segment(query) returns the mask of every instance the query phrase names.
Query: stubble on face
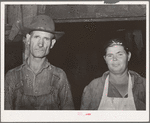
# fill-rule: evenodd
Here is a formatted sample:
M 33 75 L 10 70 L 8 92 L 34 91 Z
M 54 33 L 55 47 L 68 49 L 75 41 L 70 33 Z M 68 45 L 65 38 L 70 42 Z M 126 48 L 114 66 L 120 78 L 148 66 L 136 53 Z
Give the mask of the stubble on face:
M 30 42 L 30 51 L 33 57 L 38 58 L 42 58 L 49 54 L 50 47 L 52 38 L 53 38 L 53 35 L 47 32 L 39 31 L 33 31 L 31 35 Z

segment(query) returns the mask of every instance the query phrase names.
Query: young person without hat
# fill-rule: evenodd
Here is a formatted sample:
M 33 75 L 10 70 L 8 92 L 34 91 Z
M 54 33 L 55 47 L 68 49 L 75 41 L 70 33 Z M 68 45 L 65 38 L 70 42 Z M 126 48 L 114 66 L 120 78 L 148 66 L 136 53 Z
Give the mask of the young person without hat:
M 49 53 L 50 49 L 54 46 L 55 42 L 65 33 L 63 32 L 59 32 L 55 31 L 55 26 L 53 21 L 49 16 L 43 15 L 39 15 L 33 18 L 33 20 L 29 27 L 30 28 L 23 27 L 22 29 L 22 33 L 27 35 L 26 36 L 26 40 L 29 46 L 29 55 L 28 57 L 22 65 L 15 68 L 7 72 L 5 80 L 5 110 L 69 110 L 74 109 L 74 105 L 73 103 L 72 96 L 69 84 L 65 72 L 61 69 L 50 64 L 46 58 L 46 57 Z
M 82 98 L 81 106 L 81 110 L 146 110 L 146 80 L 137 73 L 128 69 L 128 63 L 131 57 L 131 53 L 125 44 L 125 41 L 121 38 L 113 38 L 107 42 L 104 48 L 104 60 L 105 60 L 109 70 L 102 75 L 103 76 L 93 80 L 90 84 L 85 87 Z

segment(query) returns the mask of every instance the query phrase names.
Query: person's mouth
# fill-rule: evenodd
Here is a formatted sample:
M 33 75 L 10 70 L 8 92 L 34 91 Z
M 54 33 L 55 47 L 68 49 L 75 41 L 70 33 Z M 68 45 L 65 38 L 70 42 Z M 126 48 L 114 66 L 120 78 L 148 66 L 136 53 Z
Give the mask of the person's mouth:
M 120 65 L 118 64 L 112 64 L 113 67 L 118 67 Z
M 44 49 L 36 49 L 34 50 L 40 51 L 44 51 Z

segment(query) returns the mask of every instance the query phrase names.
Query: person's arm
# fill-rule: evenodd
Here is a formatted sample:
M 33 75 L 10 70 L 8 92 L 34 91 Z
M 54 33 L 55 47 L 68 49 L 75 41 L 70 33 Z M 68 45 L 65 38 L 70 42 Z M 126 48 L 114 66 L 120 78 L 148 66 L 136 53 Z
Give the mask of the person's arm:
M 71 91 L 69 83 L 67 79 L 67 77 L 65 73 L 63 71 L 60 75 L 60 79 L 58 85 L 59 83 L 60 90 L 59 91 L 60 105 L 61 110 L 73 110 L 74 109 L 74 105 Z
M 146 110 L 146 79 L 142 77 L 142 78 L 139 79 L 140 83 L 139 81 L 140 84 L 137 84 L 140 86 L 137 86 L 138 96 L 137 94 L 138 98 L 138 104 L 137 102 L 138 106 L 137 110 Z
M 80 109 L 81 110 L 97 110 L 98 108 L 102 97 L 104 85 L 102 78 L 97 78 L 93 80 L 84 88 L 84 90 L 82 96 L 81 104 Z
M 80 111 L 81 110 L 89 110 L 91 101 L 91 94 L 87 85 L 84 89 L 82 96 L 81 103 Z
M 136 109 L 137 110 L 146 110 L 146 79 L 142 77 L 138 76 L 138 78 L 136 75 L 134 82 L 135 80 L 135 83 L 133 89 L 133 93 Z
M 5 84 L 4 82 L 5 86 L 5 90 L 4 88 L 5 96 L 4 94 L 5 101 L 4 106 L 5 108 L 3 109 L 8 110 L 12 110 L 13 108 L 13 99 L 12 101 L 13 94 L 12 96 L 13 92 L 13 83 L 12 85 L 13 81 L 13 77 L 15 76 L 12 76 L 11 72 L 8 72 L 6 75 L 5 80 Z
M 143 78 L 142 77 L 143 81 L 144 93 L 143 100 L 146 105 L 146 80 L 147 79 Z

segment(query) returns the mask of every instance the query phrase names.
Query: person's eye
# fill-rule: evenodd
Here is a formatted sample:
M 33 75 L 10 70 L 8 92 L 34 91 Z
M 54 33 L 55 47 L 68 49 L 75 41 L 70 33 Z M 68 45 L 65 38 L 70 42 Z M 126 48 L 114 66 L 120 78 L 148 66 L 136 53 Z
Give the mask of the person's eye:
M 50 38 L 45 38 L 45 41 L 50 41 Z
M 122 54 L 124 53 L 119 53 L 120 56 L 124 55 Z
M 110 58 L 112 57 L 112 54 L 107 54 L 107 57 Z
M 118 55 L 119 57 L 123 56 L 123 53 L 119 53 Z
M 34 38 L 39 38 L 39 36 L 34 36 Z

